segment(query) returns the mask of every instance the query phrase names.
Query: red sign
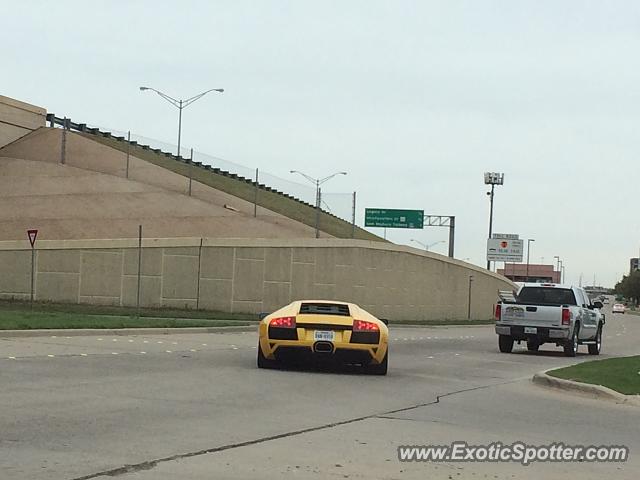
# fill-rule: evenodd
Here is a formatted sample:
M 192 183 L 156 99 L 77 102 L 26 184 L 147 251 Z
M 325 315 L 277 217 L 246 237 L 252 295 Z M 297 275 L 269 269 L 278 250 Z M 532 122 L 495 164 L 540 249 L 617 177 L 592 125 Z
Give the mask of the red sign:
M 37 229 L 31 229 L 27 230 L 28 237 L 32 248 L 33 248 L 37 237 L 38 231 Z

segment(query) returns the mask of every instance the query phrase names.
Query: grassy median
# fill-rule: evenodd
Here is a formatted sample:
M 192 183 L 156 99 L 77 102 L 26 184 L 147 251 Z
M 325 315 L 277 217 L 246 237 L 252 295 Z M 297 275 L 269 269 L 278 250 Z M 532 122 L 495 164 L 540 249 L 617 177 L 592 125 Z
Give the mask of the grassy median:
M 23 302 L 0 302 L 0 330 L 51 329 L 75 329 L 79 328 L 96 329 L 141 328 L 209 327 L 250 325 L 258 320 L 257 315 L 235 314 L 225 314 L 220 312 L 165 309 L 142 309 L 138 312 L 135 308 L 86 305 L 75 305 L 44 303 L 34 303 L 33 307 Z
M 631 356 L 633 357 L 614 358 L 587 362 L 572 366 L 547 372 L 550 375 L 559 378 L 592 384 L 601 385 L 627 395 L 640 394 L 640 356 Z

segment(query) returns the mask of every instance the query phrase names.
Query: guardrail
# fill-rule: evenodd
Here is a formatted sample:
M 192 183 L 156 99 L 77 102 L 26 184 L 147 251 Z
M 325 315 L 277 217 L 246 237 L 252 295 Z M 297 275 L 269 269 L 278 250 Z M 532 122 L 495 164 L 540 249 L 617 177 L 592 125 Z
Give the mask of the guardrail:
M 47 113 L 46 120 L 52 128 L 58 126 L 67 130 L 80 132 L 112 139 L 116 140 L 123 143 L 162 155 L 179 162 L 195 166 L 213 173 L 244 182 L 265 191 L 274 193 L 296 202 L 315 209 L 316 205 L 311 204 L 294 196 L 238 174 L 183 157 L 146 144 L 142 144 L 134 140 L 129 140 L 125 137 L 120 135 L 115 135 L 111 132 L 102 130 L 99 128 L 89 126 L 85 123 L 77 123 L 66 117 L 59 117 L 52 113 Z M 338 220 L 351 223 L 355 229 L 355 222 L 349 222 L 332 213 L 320 208 L 321 212 Z

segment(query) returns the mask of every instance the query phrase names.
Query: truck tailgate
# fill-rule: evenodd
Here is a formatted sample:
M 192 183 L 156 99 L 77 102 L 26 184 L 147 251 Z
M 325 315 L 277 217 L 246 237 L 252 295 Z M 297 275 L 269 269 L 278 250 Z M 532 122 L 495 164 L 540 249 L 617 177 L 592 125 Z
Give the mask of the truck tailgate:
M 513 305 L 505 304 L 502 307 L 501 321 L 509 324 L 516 325 L 543 327 L 557 327 L 561 326 L 562 314 L 562 307 L 556 306 L 542 306 L 517 304 Z

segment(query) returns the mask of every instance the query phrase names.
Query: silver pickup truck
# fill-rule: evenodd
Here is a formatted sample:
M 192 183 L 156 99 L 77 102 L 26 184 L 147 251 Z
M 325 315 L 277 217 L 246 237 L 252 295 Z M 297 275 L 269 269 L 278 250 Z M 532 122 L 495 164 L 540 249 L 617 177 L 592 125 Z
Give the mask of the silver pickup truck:
M 604 305 L 598 301 L 592 302 L 583 288 L 556 284 L 524 283 L 511 299 L 504 299 L 496 304 L 495 313 L 496 322 L 495 330 L 499 337 L 499 350 L 504 353 L 510 353 L 515 342 L 526 341 L 528 350 L 536 352 L 543 343 L 553 343 L 564 348 L 565 355 L 572 357 L 576 355 L 579 345 L 587 345 L 590 354 L 596 355 L 600 354 L 602 343 L 602 332 L 605 322 L 605 315 L 599 311 Z

